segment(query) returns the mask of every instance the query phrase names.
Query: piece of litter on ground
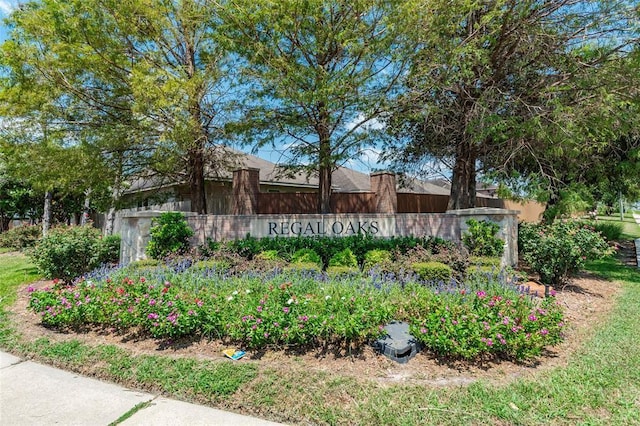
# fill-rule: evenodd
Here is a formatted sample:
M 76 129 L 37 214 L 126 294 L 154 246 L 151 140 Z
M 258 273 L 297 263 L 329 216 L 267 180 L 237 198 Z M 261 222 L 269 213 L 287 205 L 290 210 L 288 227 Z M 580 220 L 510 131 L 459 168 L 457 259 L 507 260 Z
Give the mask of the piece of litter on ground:
M 520 409 L 512 402 L 510 403 L 509 404 L 510 408 L 514 409 L 513 410 L 517 411 Z
M 227 357 L 233 360 L 238 360 L 244 356 L 247 353 L 241 350 L 231 349 L 227 349 L 223 351 L 223 354 Z

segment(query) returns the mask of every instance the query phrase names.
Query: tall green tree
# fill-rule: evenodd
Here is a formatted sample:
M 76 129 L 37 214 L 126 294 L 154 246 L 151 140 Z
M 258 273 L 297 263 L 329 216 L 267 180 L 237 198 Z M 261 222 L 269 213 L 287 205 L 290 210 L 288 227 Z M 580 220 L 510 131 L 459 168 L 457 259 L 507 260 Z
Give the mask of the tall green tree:
M 395 96 L 395 84 L 404 69 L 404 57 L 394 55 L 394 49 L 402 39 L 397 20 L 400 2 L 376 0 L 295 0 L 261 1 L 237 0 L 230 3 L 224 14 L 225 25 L 223 33 L 231 49 L 244 62 L 240 69 L 250 105 L 245 121 L 250 138 L 258 147 L 275 141 L 289 145 L 286 154 L 289 158 L 281 164 L 284 170 L 319 176 L 319 212 L 330 212 L 332 172 L 347 160 L 358 156 L 363 149 L 371 146 L 380 117 L 387 111 L 387 102 Z
M 28 3 L 12 14 L 9 20 L 11 38 L 2 47 L 4 58 L 0 61 L 10 77 L 3 82 L 2 94 L 11 106 L 26 104 L 13 113 L 17 116 L 26 111 L 41 110 L 46 104 L 53 127 L 62 128 L 71 136 L 67 138 L 91 145 L 109 171 L 103 178 L 109 180 L 113 195 L 112 212 L 126 181 L 135 178 L 168 178 L 189 184 L 193 211 L 206 213 L 204 178 L 206 166 L 223 164 L 229 157 L 222 154 L 212 155 L 206 150 L 221 137 L 221 120 L 225 113 L 221 101 L 229 86 L 220 82 L 226 74 L 220 71 L 225 55 L 217 47 L 210 35 L 215 28 L 213 3 L 200 1 L 144 0 L 117 1 L 111 0 L 65 1 L 42 0 Z
M 533 167 L 547 179 L 549 197 L 556 197 L 560 187 L 551 185 L 557 181 L 547 166 L 560 165 L 555 159 L 574 162 L 605 145 L 615 127 L 612 111 L 616 101 L 609 87 L 619 88 L 620 79 L 594 79 L 601 68 L 619 60 L 638 33 L 633 1 L 581 1 L 499 0 L 486 2 L 419 0 L 414 2 L 407 26 L 415 37 L 407 50 L 412 57 L 412 66 L 405 82 L 406 91 L 389 123 L 389 129 L 401 141 L 387 157 L 401 169 L 411 172 L 426 159 L 437 158 L 452 163 L 452 185 L 449 209 L 475 207 L 477 173 L 519 170 L 524 162 L 532 167 L 521 171 L 526 175 L 533 173 Z M 606 119 L 595 121 L 600 112 L 605 112 Z

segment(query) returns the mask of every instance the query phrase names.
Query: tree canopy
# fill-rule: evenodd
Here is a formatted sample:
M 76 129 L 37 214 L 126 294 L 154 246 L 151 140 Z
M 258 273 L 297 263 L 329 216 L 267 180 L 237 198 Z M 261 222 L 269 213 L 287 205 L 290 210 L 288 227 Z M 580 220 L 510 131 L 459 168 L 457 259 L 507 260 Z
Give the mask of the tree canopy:
M 626 56 L 637 37 L 637 10 L 633 10 L 633 2 L 617 1 L 528 1 L 505 0 L 486 2 L 460 1 L 418 1 L 414 3 L 411 25 L 416 28 L 409 52 L 413 57 L 411 69 L 405 81 L 406 91 L 389 122 L 389 128 L 397 141 L 387 157 L 400 169 L 410 172 L 430 158 L 437 158 L 452 165 L 452 187 L 449 208 L 465 208 L 475 206 L 477 172 L 495 177 L 512 177 L 515 171 L 526 180 L 533 177 L 545 182 L 548 201 L 558 196 L 561 186 L 571 183 L 556 173 L 594 153 L 602 151 L 609 142 L 627 130 L 619 121 L 632 118 L 622 116 L 623 92 L 636 89 L 621 77 L 626 74 L 615 66 Z
M 271 0 L 267 1 L 147 0 L 42 0 L 25 3 L 8 17 L 9 39 L 0 46 L 0 112 L 5 160 L 13 180 L 30 183 L 37 191 L 74 191 L 111 200 L 100 208 L 112 212 L 130 179 L 160 177 L 189 185 L 192 211 L 206 214 L 205 171 L 222 171 L 236 162 L 223 145 L 233 137 L 255 147 L 282 144 L 287 147 L 281 166 L 285 172 L 319 176 L 319 212 L 329 212 L 333 170 L 385 140 L 383 159 L 396 171 L 414 174 L 432 158 L 450 166 L 452 174 L 451 209 L 475 206 L 476 182 L 479 178 L 497 180 L 514 195 L 533 196 L 556 206 L 566 194 L 591 194 L 590 203 L 617 195 L 638 195 L 638 122 L 640 118 L 640 50 L 638 46 L 640 7 L 633 0 L 497 0 L 478 2 L 463 0 Z

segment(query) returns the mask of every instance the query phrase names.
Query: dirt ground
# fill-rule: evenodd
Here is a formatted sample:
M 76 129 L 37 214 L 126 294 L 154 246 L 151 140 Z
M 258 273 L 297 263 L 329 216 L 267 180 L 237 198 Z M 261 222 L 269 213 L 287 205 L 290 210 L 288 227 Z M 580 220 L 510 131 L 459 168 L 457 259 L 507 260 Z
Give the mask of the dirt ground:
M 276 348 L 258 352 L 249 352 L 240 362 L 256 362 L 260 368 L 289 370 L 322 371 L 364 380 L 372 379 L 384 386 L 401 383 L 431 386 L 454 386 L 465 385 L 481 379 L 496 383 L 508 383 L 514 379 L 566 364 L 569 358 L 607 317 L 621 288 L 619 284 L 606 281 L 587 274 L 582 274 L 563 288 L 556 289 L 558 301 L 565 307 L 567 327 L 565 341 L 557 347 L 551 348 L 541 357 L 531 362 L 519 363 L 504 360 L 498 361 L 469 363 L 461 362 L 448 362 L 437 358 L 424 350 L 406 364 L 399 364 L 383 357 L 367 346 L 351 350 L 326 348 L 303 352 Z M 183 340 L 172 342 L 162 341 L 133 334 L 117 334 L 108 330 L 60 331 L 43 327 L 36 315 L 27 310 L 28 295 L 26 287 L 19 290 L 19 298 L 11 309 L 15 326 L 24 337 L 30 340 L 45 336 L 53 341 L 76 339 L 93 345 L 112 344 L 126 349 L 134 354 L 149 354 L 226 361 L 221 351 L 228 348 L 223 342 L 200 339 Z M 622 261 L 630 266 L 635 266 L 635 252 L 631 246 L 623 246 L 619 252 Z M 35 283 L 35 287 L 44 287 L 52 283 L 44 281 Z

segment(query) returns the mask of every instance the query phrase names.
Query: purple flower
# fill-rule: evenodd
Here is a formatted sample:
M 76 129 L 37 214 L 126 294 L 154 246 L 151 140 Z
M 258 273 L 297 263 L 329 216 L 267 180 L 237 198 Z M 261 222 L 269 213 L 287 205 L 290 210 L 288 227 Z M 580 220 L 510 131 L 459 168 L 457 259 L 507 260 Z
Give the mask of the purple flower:
M 549 332 L 546 328 L 542 328 L 544 329 L 541 329 L 539 333 L 544 336 L 548 334 Z
M 530 314 L 528 317 L 529 320 L 532 321 L 536 321 L 537 319 L 537 318 L 534 314 Z
M 482 299 L 482 298 L 486 297 L 486 292 L 482 291 L 478 291 L 476 294 L 478 298 Z
M 149 314 L 148 315 L 148 319 L 158 319 L 159 317 L 160 316 L 156 313 L 151 313 Z
M 154 306 L 156 303 L 155 299 L 152 299 L 148 302 L 149 306 Z
M 258 313 L 259 312 L 262 312 L 263 308 L 260 304 L 256 309 Z
M 289 307 L 283 307 L 283 311 L 286 315 L 287 312 L 288 314 L 290 310 Z

